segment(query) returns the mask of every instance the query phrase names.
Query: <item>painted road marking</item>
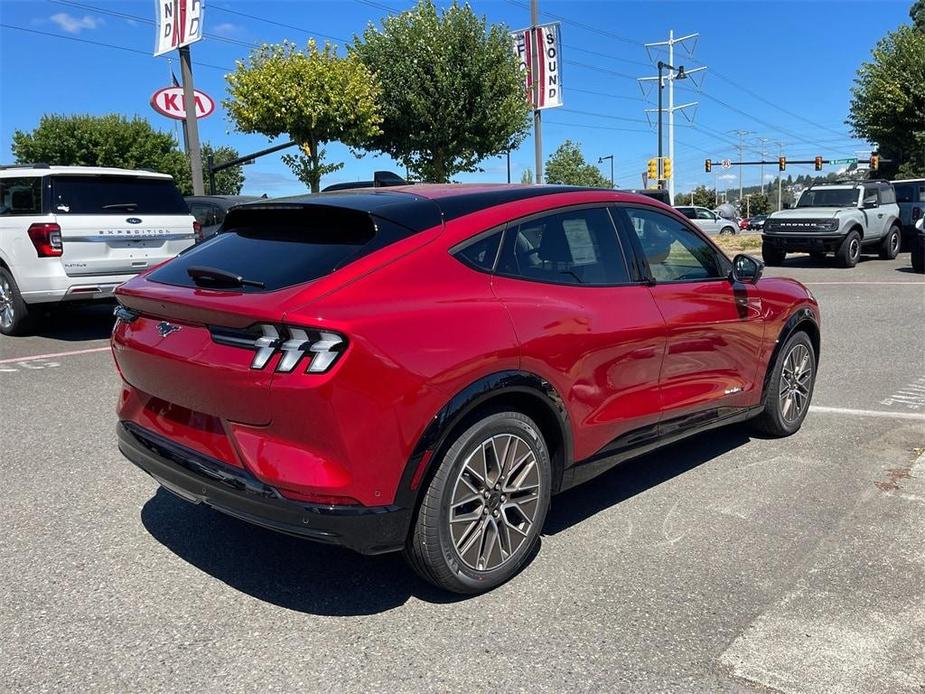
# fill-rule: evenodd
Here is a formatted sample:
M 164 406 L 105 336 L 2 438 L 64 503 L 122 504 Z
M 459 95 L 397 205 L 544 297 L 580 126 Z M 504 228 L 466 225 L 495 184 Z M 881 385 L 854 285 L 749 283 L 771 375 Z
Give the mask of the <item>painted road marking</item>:
M 837 414 L 851 416 L 899 419 L 919 421 L 925 422 L 925 413 L 899 412 L 892 412 L 876 410 L 844 408 L 812 405 L 810 411 L 826 414 Z
M 45 360 L 69 356 L 91 353 L 110 351 L 110 346 L 91 348 L 64 352 L 52 353 L 10 358 L 0 359 L 0 364 L 18 363 L 36 360 Z
M 896 405 L 905 407 L 909 409 L 917 410 L 925 408 L 925 375 L 907 385 L 880 402 L 881 405 L 890 406 Z
M 25 370 L 39 370 L 61 366 L 59 362 L 33 359 L 24 362 L 4 363 L 0 365 L 0 373 L 18 373 Z

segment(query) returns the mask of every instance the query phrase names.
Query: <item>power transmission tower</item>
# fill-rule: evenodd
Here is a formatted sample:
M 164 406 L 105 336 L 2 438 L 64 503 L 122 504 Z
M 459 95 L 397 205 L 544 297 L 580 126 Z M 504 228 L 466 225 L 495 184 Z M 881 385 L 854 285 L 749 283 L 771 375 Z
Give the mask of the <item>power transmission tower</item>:
M 682 104 L 676 106 L 674 100 L 674 82 L 677 77 L 677 71 L 672 68 L 662 80 L 667 82 L 668 92 L 668 107 L 662 110 L 668 114 L 668 134 L 669 140 L 668 157 L 671 161 L 674 172 L 668 182 L 669 186 L 669 195 L 674 201 L 675 191 L 675 182 L 677 171 L 675 167 L 674 144 L 674 112 L 697 106 L 698 101 Z M 667 46 L 668 56 L 668 65 L 675 66 L 674 45 L 681 44 L 685 49 L 688 56 L 692 57 L 699 34 L 695 33 L 681 37 L 675 38 L 673 30 L 669 30 L 669 40 L 644 44 L 651 56 L 651 50 Z M 685 78 L 708 69 L 704 66 L 683 71 Z M 659 76 L 638 78 L 641 86 L 645 83 L 659 80 Z M 645 109 L 647 114 L 654 112 L 659 116 L 658 109 Z M 662 89 L 663 84 L 656 84 L 657 89 Z
M 745 147 L 744 140 L 745 136 L 755 134 L 754 131 L 740 130 L 729 131 L 731 132 L 729 133 L 738 135 L 739 139 L 739 143 L 737 147 L 740 162 L 744 160 L 744 151 Z M 740 163 L 739 167 L 739 204 L 741 208 L 742 198 L 743 200 L 743 167 Z
M 769 138 L 760 137 L 755 139 L 759 144 L 761 148 L 762 161 L 764 161 L 767 155 L 767 151 L 766 147 L 767 143 L 771 141 Z M 765 195 L 764 168 L 763 163 L 760 168 L 760 178 L 761 176 L 760 186 L 761 194 Z

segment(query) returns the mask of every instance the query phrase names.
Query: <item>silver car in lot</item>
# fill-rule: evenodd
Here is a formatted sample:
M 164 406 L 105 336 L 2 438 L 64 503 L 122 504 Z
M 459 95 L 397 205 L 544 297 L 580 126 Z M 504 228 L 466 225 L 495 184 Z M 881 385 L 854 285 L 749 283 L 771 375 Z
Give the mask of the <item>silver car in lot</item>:
M 723 218 L 707 208 L 695 206 L 675 206 L 678 211 L 692 221 L 707 234 L 712 235 L 718 235 L 735 234 L 739 231 L 735 221 Z

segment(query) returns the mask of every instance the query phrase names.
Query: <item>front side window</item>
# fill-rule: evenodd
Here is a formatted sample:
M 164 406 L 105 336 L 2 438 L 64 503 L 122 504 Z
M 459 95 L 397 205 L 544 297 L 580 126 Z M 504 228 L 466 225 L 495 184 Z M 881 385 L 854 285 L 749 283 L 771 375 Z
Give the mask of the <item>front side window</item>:
M 42 215 L 41 188 L 41 177 L 22 177 L 20 178 L 0 178 L 0 215 L 4 216 L 17 215 Z
M 557 213 L 510 225 L 506 231 L 498 273 L 518 278 L 556 284 L 585 285 L 610 285 L 626 283 L 630 281 L 623 253 L 608 211 L 603 208 L 590 208 Z
M 725 264 L 715 250 L 701 237 L 676 219 L 658 211 L 639 208 L 625 208 L 624 212 L 627 216 L 630 224 L 638 239 L 654 280 L 663 282 L 720 278 L 726 276 Z
M 688 219 L 696 219 L 698 215 L 696 208 L 686 207 L 675 208 Z
M 715 215 L 711 212 L 703 208 L 699 208 L 697 211 L 697 216 L 699 219 L 706 220 L 715 221 Z

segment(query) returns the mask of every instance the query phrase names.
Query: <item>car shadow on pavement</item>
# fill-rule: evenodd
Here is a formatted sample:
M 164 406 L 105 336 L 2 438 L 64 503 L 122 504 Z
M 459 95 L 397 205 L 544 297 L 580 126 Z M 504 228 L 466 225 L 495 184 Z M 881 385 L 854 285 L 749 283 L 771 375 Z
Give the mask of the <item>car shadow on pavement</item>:
M 34 333 L 38 336 L 62 341 L 75 342 L 104 339 L 110 336 L 114 322 L 113 310 L 115 303 L 106 301 L 96 304 L 77 306 L 67 306 L 66 304 L 49 309 L 40 316 Z
M 636 495 L 665 482 L 721 455 L 742 446 L 755 436 L 747 424 L 737 424 L 703 433 L 637 458 L 625 461 L 588 483 L 574 488 L 554 497 L 543 531 L 543 535 L 554 535 Z
M 430 603 L 449 603 L 467 598 L 438 590 L 417 577 L 398 554 L 364 556 L 349 550 L 317 543 L 267 530 L 225 515 L 204 506 L 190 504 L 161 488 L 142 508 L 141 519 L 144 526 L 155 539 L 183 560 L 232 587 L 256 598 L 294 611 L 329 616 L 367 615 L 386 611 L 402 605 L 412 596 Z

